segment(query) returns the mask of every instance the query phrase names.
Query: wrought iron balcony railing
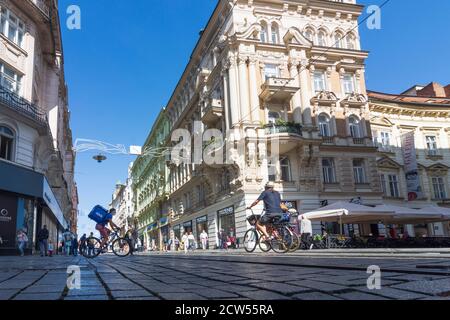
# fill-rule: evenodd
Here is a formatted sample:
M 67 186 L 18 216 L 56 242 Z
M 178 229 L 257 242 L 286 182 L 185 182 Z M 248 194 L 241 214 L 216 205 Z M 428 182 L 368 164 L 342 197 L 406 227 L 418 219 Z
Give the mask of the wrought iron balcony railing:
M 283 133 L 296 134 L 302 136 L 302 126 L 299 124 L 270 124 L 265 126 L 266 134 L 278 134 Z
M 48 122 L 47 117 L 45 113 L 40 112 L 38 106 L 21 97 L 17 94 L 0 85 L 0 104 L 1 104 L 22 114 L 28 117 L 41 124 L 46 125 Z

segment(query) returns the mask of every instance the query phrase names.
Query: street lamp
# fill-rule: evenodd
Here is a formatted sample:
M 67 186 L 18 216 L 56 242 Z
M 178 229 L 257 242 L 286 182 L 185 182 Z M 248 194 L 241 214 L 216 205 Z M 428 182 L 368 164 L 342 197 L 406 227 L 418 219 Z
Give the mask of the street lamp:
M 97 161 L 99 163 L 100 163 L 106 160 L 108 158 L 105 156 L 100 154 L 93 157 L 93 159 Z

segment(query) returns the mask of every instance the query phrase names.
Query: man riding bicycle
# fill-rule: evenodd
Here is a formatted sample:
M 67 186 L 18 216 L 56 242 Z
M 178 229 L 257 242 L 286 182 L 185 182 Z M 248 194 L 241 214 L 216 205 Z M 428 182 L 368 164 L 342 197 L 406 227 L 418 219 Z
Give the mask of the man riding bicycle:
M 266 239 L 270 239 L 270 236 L 268 235 L 266 225 L 272 221 L 276 217 L 282 217 L 283 212 L 288 211 L 288 208 L 281 202 L 281 198 L 280 194 L 276 191 L 274 189 L 275 186 L 273 182 L 269 182 L 265 185 L 265 189 L 258 198 L 248 209 L 250 209 L 257 205 L 260 201 L 264 201 L 264 205 L 265 213 L 261 217 L 256 223 L 256 228 L 262 232 Z
M 105 226 L 109 224 L 109 225 L 113 230 L 117 229 L 121 229 L 115 224 L 114 224 L 112 220 L 114 215 L 115 215 L 116 211 L 113 207 L 112 209 L 110 209 L 108 214 L 106 214 L 102 222 L 97 223 L 96 228 L 100 233 L 101 237 L 101 248 L 103 248 L 107 242 L 109 238 L 111 231 Z

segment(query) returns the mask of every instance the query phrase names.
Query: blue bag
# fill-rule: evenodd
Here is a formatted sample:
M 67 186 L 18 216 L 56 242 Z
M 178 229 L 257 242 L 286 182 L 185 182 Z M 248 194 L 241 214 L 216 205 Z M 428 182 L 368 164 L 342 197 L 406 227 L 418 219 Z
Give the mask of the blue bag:
M 105 221 L 106 216 L 108 215 L 108 211 L 106 209 L 99 205 L 96 205 L 89 214 L 88 216 L 89 218 L 97 223 L 101 223 Z

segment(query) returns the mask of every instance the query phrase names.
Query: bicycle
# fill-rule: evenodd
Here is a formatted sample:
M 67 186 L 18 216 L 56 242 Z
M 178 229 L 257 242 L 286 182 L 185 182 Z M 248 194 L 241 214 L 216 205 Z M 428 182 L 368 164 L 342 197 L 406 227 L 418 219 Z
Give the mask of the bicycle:
M 108 240 L 103 247 L 101 244 L 101 240 L 95 237 L 90 237 L 85 240 L 86 245 L 84 246 L 84 250 L 82 251 L 82 255 L 87 258 L 94 258 L 105 251 L 109 251 L 110 246 L 112 251 L 115 255 L 120 257 L 124 257 L 128 256 L 131 252 L 131 244 L 129 239 L 121 237 L 119 234 L 119 230 L 114 230 L 109 236 Z
M 260 241 L 263 237 L 262 233 L 256 228 L 256 224 L 261 216 L 255 215 L 252 209 L 250 209 L 253 214 L 247 218 L 252 228 L 248 230 L 244 236 L 244 247 L 246 251 L 250 253 L 254 251 L 258 245 L 263 252 L 267 252 L 271 249 L 277 253 L 285 253 L 289 251 L 293 244 L 293 234 L 288 227 L 290 221 L 280 217 L 272 218 L 270 222 L 266 226 L 267 232 L 270 236 L 270 240 Z

